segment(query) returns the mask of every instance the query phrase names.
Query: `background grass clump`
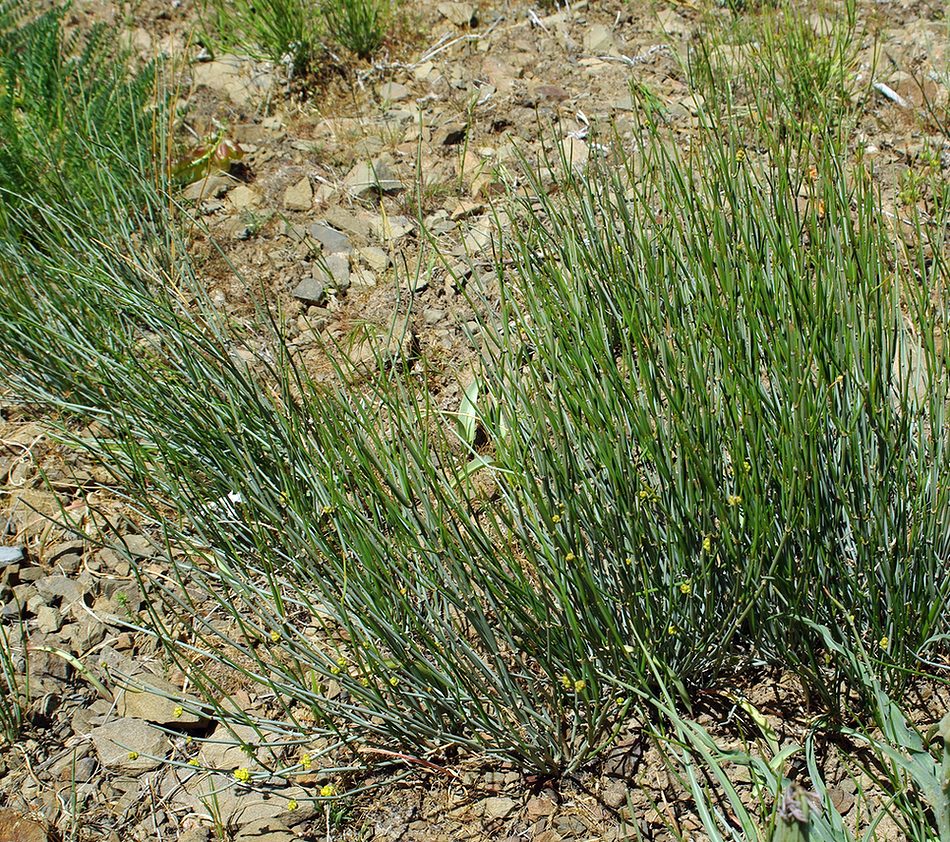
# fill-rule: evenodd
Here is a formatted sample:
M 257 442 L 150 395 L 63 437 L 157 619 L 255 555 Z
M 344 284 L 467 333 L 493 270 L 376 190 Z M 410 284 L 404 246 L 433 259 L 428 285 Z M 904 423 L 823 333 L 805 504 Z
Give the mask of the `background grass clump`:
M 141 81 L 108 64 L 125 119 L 83 138 L 68 192 L 51 181 L 41 203 L 4 188 L 0 235 L 0 370 L 18 398 L 63 414 L 71 441 L 108 465 L 142 518 L 170 548 L 168 577 L 138 576 L 150 598 L 141 620 L 213 705 L 227 676 L 238 676 L 272 694 L 275 717 L 290 734 L 419 753 L 476 752 L 545 776 L 571 773 L 606 748 L 635 711 L 653 722 L 691 786 L 706 827 L 767 833 L 777 817 L 722 818 L 696 768 L 720 771 L 725 758 L 683 714 L 700 693 L 726 687 L 738 671 L 770 665 L 797 676 L 828 729 L 875 735 L 915 839 L 940 838 L 941 807 L 906 794 L 899 757 L 917 760 L 922 781 L 936 759 L 896 708 L 908 679 L 946 651 L 949 471 L 947 445 L 948 361 L 942 333 L 947 314 L 946 190 L 935 192 L 930 222 L 915 214 L 899 236 L 882 209 L 872 173 L 854 159 L 837 128 L 854 113 L 844 86 L 849 29 L 809 40 L 804 70 L 789 61 L 804 30 L 791 17 L 725 88 L 701 61 L 691 81 L 707 102 L 688 150 L 673 142 L 658 107 L 646 108 L 631 148 L 613 139 L 584 175 L 564 174 L 553 193 L 526 171 L 527 198 L 509 201 L 510 226 L 498 232 L 497 290 L 477 302 L 484 347 L 475 383 L 455 419 L 436 411 L 422 372 L 401 361 L 359 371 L 338 355 L 332 383 L 314 381 L 262 313 L 256 336 L 238 335 L 204 300 L 151 142 L 162 122 L 138 92 Z M 757 769 L 767 805 L 786 786 L 790 753 L 776 747 Z M 24 163 L 59 154 L 60 135 L 36 133 Z M 828 814 L 823 838 L 843 838 L 819 775 L 807 767 Z M 96 98 L 71 97 L 80 127 Z M 18 133 L 22 113 L 13 106 L 1 131 Z M 63 58 L 76 52 L 52 29 Z M 837 95 L 811 97 L 813 81 Z
M 219 0 L 203 0 L 202 6 L 206 40 L 222 47 L 246 50 L 285 67 L 291 76 L 319 72 L 321 64 L 331 59 L 330 53 L 341 48 L 359 59 L 370 59 L 385 41 L 395 10 L 396 0 L 274 0 L 226 2 Z

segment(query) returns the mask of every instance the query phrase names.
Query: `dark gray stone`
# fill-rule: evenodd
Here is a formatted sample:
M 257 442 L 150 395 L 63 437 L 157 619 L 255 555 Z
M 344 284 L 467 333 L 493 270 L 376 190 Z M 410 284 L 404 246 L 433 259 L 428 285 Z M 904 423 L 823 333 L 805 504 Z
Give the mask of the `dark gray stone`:
M 299 282 L 293 291 L 293 296 L 305 304 L 313 306 L 320 306 L 326 299 L 326 285 L 313 277 L 307 277 Z

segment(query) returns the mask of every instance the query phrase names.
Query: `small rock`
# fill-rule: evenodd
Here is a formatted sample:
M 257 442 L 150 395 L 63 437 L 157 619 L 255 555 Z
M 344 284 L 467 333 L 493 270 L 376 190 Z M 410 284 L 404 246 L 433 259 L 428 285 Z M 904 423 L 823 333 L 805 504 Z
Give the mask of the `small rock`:
M 234 838 L 234 842 L 299 842 L 298 838 L 283 822 L 275 818 L 261 818 L 248 823 L 241 827 L 238 833 Z
M 576 172 L 581 172 L 586 166 L 590 156 L 590 151 L 588 145 L 582 140 L 572 137 L 566 137 L 561 142 L 561 150 L 563 157 L 563 161 L 569 170 Z
M 367 366 L 376 363 L 385 368 L 398 363 L 408 363 L 414 356 L 417 351 L 417 340 L 408 318 L 403 317 L 390 324 L 373 327 L 368 325 L 365 338 L 353 346 L 348 355 L 351 362 L 355 367 Z
M 359 255 L 360 259 L 376 272 L 383 272 L 390 266 L 390 257 L 386 251 L 377 247 L 368 247 L 360 250 Z
M 414 231 L 414 224 L 408 217 L 397 215 L 375 216 L 370 222 L 372 233 L 376 239 L 386 242 L 399 240 Z
M 326 300 L 326 288 L 325 284 L 312 277 L 306 277 L 297 284 L 292 293 L 295 298 L 307 305 L 314 306 L 321 306 Z
M 335 205 L 328 209 L 325 215 L 324 223 L 348 234 L 364 238 L 370 235 L 370 225 L 366 213 L 361 211 L 359 215 L 353 214 L 339 205 Z
M 463 237 L 463 245 L 467 255 L 476 255 L 487 252 L 490 253 L 493 236 L 492 235 L 493 228 L 489 222 L 482 221 L 471 228 Z
M 543 84 L 534 89 L 534 93 L 538 99 L 558 103 L 562 102 L 570 98 L 569 93 L 559 86 L 548 84 Z
M 414 67 L 412 71 L 413 76 L 416 81 L 425 81 L 433 73 L 435 66 L 432 61 L 427 61 Z
M 107 631 L 105 625 L 96 618 L 84 613 L 78 620 L 65 626 L 62 632 L 62 636 L 69 641 L 70 648 L 77 654 L 82 655 L 103 641 Z
M 145 559 L 155 557 L 157 550 L 155 545 L 147 536 L 140 534 L 130 534 L 123 536 L 122 542 L 124 550 L 135 559 Z
M 377 284 L 377 279 L 374 273 L 368 269 L 360 266 L 353 271 L 350 276 L 351 285 L 360 288 L 374 288 Z
M 235 183 L 233 179 L 224 175 L 210 175 L 189 184 L 182 193 L 183 199 L 196 201 L 209 198 L 218 198 L 224 195 Z
M 309 231 L 311 237 L 319 242 L 326 254 L 348 254 L 353 251 L 353 247 L 348 237 L 342 233 L 323 223 L 318 222 L 311 225 Z
M 86 588 L 82 587 L 75 579 L 60 575 L 52 575 L 38 579 L 35 583 L 35 590 L 48 602 L 60 598 L 62 606 L 68 606 L 81 600 L 86 592 Z
M 606 54 L 613 50 L 615 46 L 613 34 L 609 28 L 600 24 L 595 24 L 588 29 L 584 36 L 584 48 L 585 52 L 595 54 Z
M 435 134 L 433 140 L 436 145 L 443 146 L 451 146 L 460 144 L 465 139 L 469 126 L 465 123 L 453 123 L 440 128 Z
M 48 836 L 42 825 L 12 810 L 0 810 L 0 842 L 48 842 Z
M 688 36 L 691 32 L 691 27 L 688 21 L 671 9 L 662 9 L 657 12 L 655 16 L 655 22 L 659 25 L 660 29 L 668 35 L 677 38 L 682 38 Z
M 362 162 L 355 165 L 344 179 L 344 186 L 354 198 L 361 199 L 374 195 L 399 193 L 405 190 L 405 184 L 393 178 L 389 166 L 383 162 Z
M 506 818 L 516 810 L 518 805 L 513 799 L 505 797 L 490 797 L 481 801 L 478 807 L 478 811 L 485 819 L 492 820 L 498 820 Z
M 116 708 L 119 715 L 147 721 L 172 728 L 191 729 L 204 727 L 209 719 L 191 711 L 200 703 L 192 697 L 183 697 L 181 689 L 169 682 L 156 676 L 140 676 L 132 681 L 142 683 L 143 687 L 130 687 L 120 692 L 116 701 Z
M 379 90 L 380 98 L 385 102 L 392 103 L 404 101 L 410 98 L 411 92 L 409 88 L 402 84 L 389 82 L 382 85 Z
M 623 781 L 616 780 L 609 783 L 604 789 L 601 795 L 603 802 L 608 806 L 616 810 L 626 804 L 629 792 L 627 785 Z
M 195 65 L 192 70 L 192 77 L 196 86 L 204 86 L 226 95 L 237 105 L 248 105 L 269 92 L 274 82 L 274 74 L 268 70 L 266 64 L 260 64 L 232 55 L 220 55 L 217 60 Z
M 462 199 L 455 205 L 450 214 L 449 218 L 454 222 L 480 213 L 485 210 L 485 204 L 474 200 Z
M 475 7 L 472 4 L 463 2 L 442 2 L 437 7 L 438 12 L 456 26 L 464 28 L 477 25 L 477 20 Z
M 62 625 L 62 616 L 58 609 L 47 606 L 43 606 L 36 611 L 36 624 L 38 629 L 45 634 L 51 634 L 57 632 Z
M 235 209 L 240 210 L 256 206 L 260 202 L 261 198 L 257 191 L 247 186 L 242 184 L 232 190 L 228 195 L 228 199 Z
M 92 729 L 91 738 L 102 763 L 106 767 L 115 771 L 132 774 L 153 770 L 161 765 L 166 754 L 167 742 L 165 735 L 156 728 L 140 720 L 129 718 L 121 718 Z
M 313 203 L 313 190 L 309 177 L 305 176 L 285 191 L 283 199 L 284 206 L 289 210 L 309 210 Z
M 317 264 L 312 271 L 313 278 L 319 282 L 332 286 L 339 290 L 346 290 L 350 285 L 350 269 L 348 257 L 344 254 L 334 253 L 326 256 L 321 264 Z
M 21 562 L 24 558 L 24 549 L 21 547 L 0 547 L 0 566 L 4 566 Z
M 558 808 L 555 803 L 551 798 L 544 796 L 533 796 L 528 801 L 525 812 L 526 818 L 530 821 L 534 821 L 554 814 Z

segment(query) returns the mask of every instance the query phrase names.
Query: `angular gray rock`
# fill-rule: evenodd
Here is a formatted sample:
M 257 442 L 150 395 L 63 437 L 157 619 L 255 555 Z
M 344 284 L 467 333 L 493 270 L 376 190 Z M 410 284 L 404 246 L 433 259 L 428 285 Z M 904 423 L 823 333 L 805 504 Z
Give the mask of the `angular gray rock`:
M 350 266 L 348 257 L 344 254 L 334 253 L 326 256 L 321 263 L 314 266 L 312 275 L 318 282 L 325 283 L 339 290 L 347 290 L 350 285 Z
M 164 760 L 168 746 L 166 736 L 156 728 L 140 720 L 131 718 L 119 718 L 93 729 L 91 733 L 92 740 L 101 762 L 106 768 L 123 773 L 134 774 L 158 768 Z
M 21 547 L 0 547 L 0 567 L 21 562 L 24 558 L 24 549 Z
M 129 687 L 119 692 L 116 702 L 116 709 L 119 715 L 142 720 L 176 729 L 189 730 L 203 727 L 208 724 L 208 719 L 187 709 L 197 707 L 198 701 L 192 697 L 183 696 L 182 691 L 170 682 L 156 676 L 139 676 L 131 680 L 142 687 Z
M 360 162 L 353 167 L 344 179 L 344 187 L 354 198 L 363 199 L 375 195 L 400 193 L 405 189 L 405 185 L 392 177 L 391 169 L 385 162 Z
M 305 277 L 297 284 L 292 293 L 294 297 L 307 305 L 314 306 L 319 306 L 325 302 L 327 296 L 326 289 L 326 285 L 313 277 Z
M 346 235 L 324 223 L 318 222 L 311 225 L 309 230 L 310 236 L 321 244 L 325 254 L 348 254 L 353 251 L 353 247 L 349 239 Z

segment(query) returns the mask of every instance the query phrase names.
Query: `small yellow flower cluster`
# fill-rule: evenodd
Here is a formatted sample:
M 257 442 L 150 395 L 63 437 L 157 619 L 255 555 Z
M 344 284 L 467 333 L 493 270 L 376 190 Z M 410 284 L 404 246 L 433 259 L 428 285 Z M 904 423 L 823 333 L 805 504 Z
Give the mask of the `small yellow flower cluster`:
M 567 691 L 572 691 L 579 694 L 586 688 L 586 681 L 583 679 L 572 680 L 567 674 L 563 674 L 560 678 L 560 682 L 563 688 Z
M 889 638 L 885 635 L 879 640 L 878 645 L 880 649 L 886 651 L 889 647 Z
M 294 799 L 290 799 L 286 805 L 286 809 L 291 812 L 296 811 L 299 807 L 298 802 Z
M 174 707 L 173 713 L 175 718 L 181 718 L 184 713 L 184 709 L 180 704 Z
M 679 584 L 678 587 L 680 591 L 683 595 L 687 595 L 691 594 L 692 590 L 692 586 L 691 579 L 686 579 Z
M 553 515 L 551 519 L 552 523 L 556 525 L 556 524 L 560 523 L 561 519 L 560 515 L 556 514 L 554 515 Z
M 327 784 L 320 788 L 320 796 L 325 798 L 329 798 L 335 795 L 336 791 L 335 787 L 331 784 Z
M 728 495 L 726 501 L 730 507 L 734 507 L 740 505 L 742 501 L 741 495 Z
M 246 783 L 250 781 L 251 777 L 251 772 L 246 768 L 242 767 L 237 769 L 233 772 L 233 776 L 239 783 Z
M 573 562 L 576 558 L 575 554 L 574 553 L 569 551 L 565 556 L 565 560 L 568 562 Z

